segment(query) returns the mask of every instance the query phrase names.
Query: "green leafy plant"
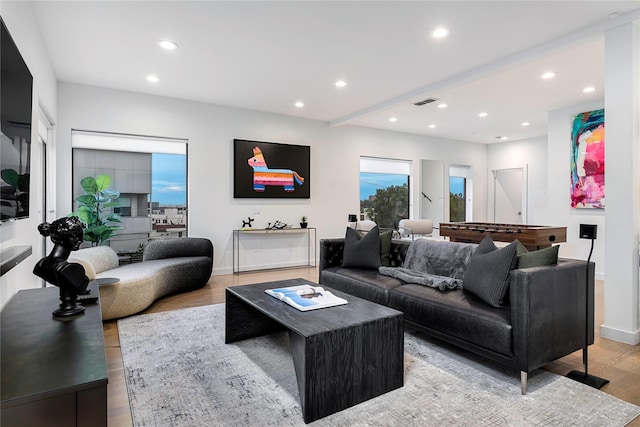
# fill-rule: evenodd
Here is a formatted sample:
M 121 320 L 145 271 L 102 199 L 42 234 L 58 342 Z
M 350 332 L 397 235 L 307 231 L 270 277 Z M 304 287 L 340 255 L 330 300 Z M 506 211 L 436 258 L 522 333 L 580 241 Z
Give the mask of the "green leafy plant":
M 107 175 L 100 175 L 96 178 L 90 177 L 86 177 L 81 180 L 81 185 L 85 194 L 80 196 L 75 199 L 78 204 L 78 210 L 67 216 L 76 216 L 87 226 L 84 230 L 84 240 L 92 243 L 92 246 L 99 246 L 104 244 L 109 239 L 115 235 L 115 231 L 124 229 L 122 227 L 113 223 L 121 223 L 121 219 L 120 215 L 113 213 L 106 215 L 102 211 L 107 208 L 119 206 L 116 201 L 119 197 L 120 193 L 108 189 L 111 183 L 111 178 Z

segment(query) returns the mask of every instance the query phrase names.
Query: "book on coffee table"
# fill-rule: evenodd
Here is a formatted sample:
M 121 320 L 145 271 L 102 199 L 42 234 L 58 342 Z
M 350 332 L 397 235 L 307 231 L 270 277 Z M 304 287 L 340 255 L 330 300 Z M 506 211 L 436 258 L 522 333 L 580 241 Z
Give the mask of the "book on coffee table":
M 301 311 L 306 311 L 340 305 L 347 304 L 347 300 L 337 297 L 329 291 L 319 286 L 299 285 L 299 286 L 271 289 L 264 290 L 266 293 L 288 304 Z

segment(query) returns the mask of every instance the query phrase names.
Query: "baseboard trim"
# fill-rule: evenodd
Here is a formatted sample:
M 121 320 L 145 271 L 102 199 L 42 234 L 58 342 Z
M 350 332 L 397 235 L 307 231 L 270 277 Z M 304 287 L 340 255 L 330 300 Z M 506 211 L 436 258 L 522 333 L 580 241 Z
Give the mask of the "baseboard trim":
M 633 332 L 625 331 L 606 326 L 607 325 L 600 325 L 600 337 L 605 338 L 632 345 L 636 345 L 640 343 L 640 329 Z

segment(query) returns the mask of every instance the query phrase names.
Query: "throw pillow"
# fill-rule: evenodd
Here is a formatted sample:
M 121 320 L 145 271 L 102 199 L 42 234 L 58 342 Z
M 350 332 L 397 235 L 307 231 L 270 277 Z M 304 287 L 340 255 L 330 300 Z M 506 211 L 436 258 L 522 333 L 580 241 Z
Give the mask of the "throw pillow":
M 509 272 L 517 266 L 517 259 L 516 255 L 518 242 L 515 241 L 500 249 L 497 248 L 489 236 L 486 236 L 476 249 L 469 262 L 463 281 L 463 289 L 473 294 L 491 306 L 499 308 L 502 306 L 504 298 L 508 290 L 509 280 Z
M 378 226 L 371 229 L 368 233 L 362 236 L 354 229 L 347 227 L 344 246 L 342 267 L 361 268 L 365 268 L 376 269 L 381 266 L 380 255 L 380 239 Z
M 520 242 L 516 240 L 518 242 L 517 249 L 517 267 L 518 269 L 557 264 L 558 258 L 559 246 L 557 245 L 535 251 L 530 251 Z
M 391 245 L 393 229 L 387 231 L 379 231 L 380 243 L 380 261 L 382 266 L 391 266 Z M 357 230 L 357 233 L 362 237 L 366 235 L 367 231 Z

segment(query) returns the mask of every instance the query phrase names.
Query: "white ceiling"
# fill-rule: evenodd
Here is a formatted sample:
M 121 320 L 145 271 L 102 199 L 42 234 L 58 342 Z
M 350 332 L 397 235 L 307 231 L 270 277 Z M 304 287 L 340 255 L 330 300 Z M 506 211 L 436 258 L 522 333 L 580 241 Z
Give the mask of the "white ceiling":
M 326 121 L 334 126 L 355 125 L 483 143 L 497 142 L 496 135 L 515 140 L 546 134 L 547 111 L 603 99 L 604 45 L 603 31 L 640 17 L 640 0 L 628 1 L 288 1 L 229 1 L 41 1 L 31 2 L 58 81 L 63 81 L 225 105 Z M 447 109 L 438 109 L 435 103 L 416 108 L 412 103 L 432 96 L 449 105 Z M 448 38 L 437 40 L 430 37 L 431 30 L 442 25 L 451 30 Z M 156 43 L 164 39 L 174 40 L 181 47 L 173 52 L 160 49 Z M 559 73 L 553 80 L 543 81 L 538 77 L 548 69 Z M 149 74 L 157 75 L 161 82 L 153 84 L 144 79 Z M 349 83 L 345 88 L 335 88 L 334 81 L 342 79 Z M 581 93 L 584 86 L 595 85 L 595 93 Z M 476 116 L 481 110 L 490 114 L 482 120 Z M 296 100 L 306 103 L 302 109 L 294 107 Z M 519 124 L 525 121 L 532 123 L 526 128 Z

